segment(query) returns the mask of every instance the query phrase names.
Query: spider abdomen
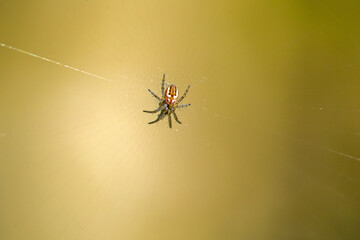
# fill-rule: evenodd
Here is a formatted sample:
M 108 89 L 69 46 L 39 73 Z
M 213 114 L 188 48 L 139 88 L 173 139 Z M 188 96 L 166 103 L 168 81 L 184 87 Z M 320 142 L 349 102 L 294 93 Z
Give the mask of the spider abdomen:
M 170 105 L 174 104 L 177 100 L 178 96 L 178 90 L 176 86 L 174 85 L 170 85 L 170 86 L 166 88 L 165 92 L 165 96 L 164 97 L 167 103 Z

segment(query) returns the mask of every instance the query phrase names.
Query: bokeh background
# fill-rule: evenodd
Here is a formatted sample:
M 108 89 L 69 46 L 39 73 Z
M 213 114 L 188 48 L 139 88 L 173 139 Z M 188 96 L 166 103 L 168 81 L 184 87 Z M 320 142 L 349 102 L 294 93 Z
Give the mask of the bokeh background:
M 156 0 L 102 1 L 98 0 L 46 1 L 0 0 L 0 239 L 160 239 L 360 239 L 360 233 L 360 88 L 360 5 L 358 1 L 288 1 L 284 0 L 236 1 L 172 1 Z M 178 109 L 178 115 L 183 124 L 169 129 L 166 119 L 154 125 L 147 125 L 157 116 L 141 112 L 156 109 L 157 101 L 147 92 L 148 87 L 158 94 L 163 73 L 167 74 L 166 82 L 175 84 L 182 94 L 189 83 L 192 87 L 184 102 L 193 104 L 188 108 Z M 98 77 L 74 70 L 68 66 L 94 74 Z

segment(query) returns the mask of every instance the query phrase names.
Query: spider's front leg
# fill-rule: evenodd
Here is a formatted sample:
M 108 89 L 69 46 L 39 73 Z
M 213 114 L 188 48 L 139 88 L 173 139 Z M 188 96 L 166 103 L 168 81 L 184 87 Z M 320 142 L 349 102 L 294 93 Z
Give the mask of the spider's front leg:
M 192 104 L 187 104 L 183 105 L 178 105 L 177 108 L 180 108 L 190 106 Z
M 171 117 L 171 113 L 172 112 L 168 111 L 168 117 L 169 127 L 172 128 L 172 122 Z
M 153 121 L 148 123 L 148 124 L 152 124 L 157 122 L 164 118 L 166 114 L 166 111 L 162 111 L 158 116 L 158 118 L 157 119 Z
M 174 110 L 173 112 L 172 112 L 176 121 L 180 124 L 182 124 L 178 119 L 178 118 L 176 114 Z
M 155 110 L 151 111 L 143 110 L 143 112 L 150 113 L 155 113 L 160 111 L 164 106 L 162 105 L 160 105 L 159 108 L 158 108 Z
M 167 105 L 165 101 L 161 101 L 160 103 L 159 101 L 159 107 L 155 110 L 151 111 L 145 110 L 143 110 L 143 112 L 150 113 L 154 113 L 158 112 L 163 109 L 165 109 L 163 108 L 167 109 Z

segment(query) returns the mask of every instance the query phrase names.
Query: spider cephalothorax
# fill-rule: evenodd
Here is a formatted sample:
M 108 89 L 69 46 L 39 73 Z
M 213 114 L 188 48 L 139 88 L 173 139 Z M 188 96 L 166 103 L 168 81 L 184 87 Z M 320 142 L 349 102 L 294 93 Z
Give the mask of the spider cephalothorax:
M 165 84 L 165 73 L 163 76 L 161 91 L 162 89 L 162 98 L 160 98 L 154 93 L 149 89 L 148 89 L 151 94 L 158 100 L 159 100 L 159 106 L 156 110 L 152 111 L 148 111 L 144 110 L 144 112 L 151 113 L 155 113 L 160 111 L 160 112 L 157 119 L 151 122 L 148 124 L 152 124 L 157 122 L 162 119 L 167 115 L 168 117 L 169 125 L 170 129 L 172 127 L 171 114 L 173 114 L 176 121 L 180 124 L 182 123 L 179 121 L 175 112 L 176 109 L 179 108 L 190 106 L 190 104 L 180 105 L 179 104 L 185 97 L 188 92 L 190 85 L 188 87 L 181 98 L 178 99 L 178 90 L 175 85 L 171 85 L 166 88 L 166 90 L 164 90 Z

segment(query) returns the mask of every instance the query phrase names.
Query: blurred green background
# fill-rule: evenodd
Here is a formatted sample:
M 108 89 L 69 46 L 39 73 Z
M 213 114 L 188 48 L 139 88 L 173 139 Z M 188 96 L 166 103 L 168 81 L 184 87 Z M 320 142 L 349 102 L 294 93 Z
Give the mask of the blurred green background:
M 112 1 L 85 0 L 71 1 L 32 1 L 0 0 L 0 118 L 0 239 L 275 239 L 360 239 L 360 96 L 360 5 L 358 1 L 177 1 L 150 0 Z M 147 92 L 148 87 L 158 94 L 163 73 L 167 74 L 167 82 L 177 85 L 181 95 L 190 83 L 191 89 L 184 101 L 193 105 L 177 111 L 182 125 L 176 124 L 169 130 L 166 119 L 154 125 L 147 125 L 157 116 L 141 112 L 156 109 L 157 101 Z M 67 65 L 102 77 L 96 77 L 71 69 Z M 44 61 L 39 56 L 59 62 Z M 31 55 L 8 46 L 35 54 Z

